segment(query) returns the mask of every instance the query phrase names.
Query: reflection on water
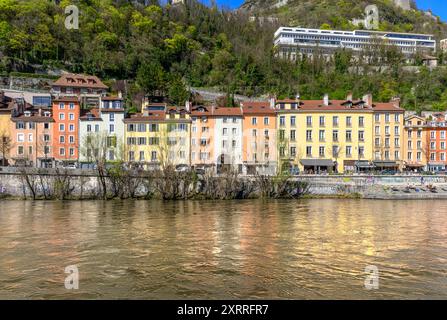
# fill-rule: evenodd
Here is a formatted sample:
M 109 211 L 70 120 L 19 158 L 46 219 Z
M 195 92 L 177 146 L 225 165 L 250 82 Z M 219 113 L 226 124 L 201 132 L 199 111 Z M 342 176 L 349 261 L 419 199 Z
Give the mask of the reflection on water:
M 148 299 L 217 298 L 237 298 L 335 299 L 420 298 L 447 298 L 447 201 L 405 201 L 327 200 L 275 201 L 264 202 L 257 200 L 226 202 L 158 202 L 154 201 L 30 202 L 4 201 L 0 203 L 0 298 L 72 298 L 144 298 Z M 64 289 L 65 269 L 67 265 L 77 265 L 80 272 L 80 288 L 76 292 Z M 375 291 L 364 290 L 365 267 L 369 265 L 376 265 L 380 272 L 380 289 Z

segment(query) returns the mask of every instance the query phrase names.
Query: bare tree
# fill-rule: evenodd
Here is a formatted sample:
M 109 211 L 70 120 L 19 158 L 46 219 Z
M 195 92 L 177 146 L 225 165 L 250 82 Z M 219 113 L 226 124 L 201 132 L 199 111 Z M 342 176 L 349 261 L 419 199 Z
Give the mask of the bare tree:
M 13 142 L 11 138 L 6 132 L 2 131 L 0 134 L 0 152 L 2 159 L 2 166 L 6 166 L 7 162 L 7 155 L 8 157 L 10 151 L 14 146 Z

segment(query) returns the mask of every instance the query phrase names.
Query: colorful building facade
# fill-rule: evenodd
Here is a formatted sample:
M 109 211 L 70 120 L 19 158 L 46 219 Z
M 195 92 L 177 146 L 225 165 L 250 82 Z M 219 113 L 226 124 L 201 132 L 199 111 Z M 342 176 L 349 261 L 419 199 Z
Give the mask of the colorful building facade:
M 80 112 L 80 103 L 77 97 L 59 97 L 53 101 L 53 117 L 55 122 L 53 126 L 53 153 L 56 163 L 62 165 L 74 165 L 78 162 L 80 150 L 79 136 Z

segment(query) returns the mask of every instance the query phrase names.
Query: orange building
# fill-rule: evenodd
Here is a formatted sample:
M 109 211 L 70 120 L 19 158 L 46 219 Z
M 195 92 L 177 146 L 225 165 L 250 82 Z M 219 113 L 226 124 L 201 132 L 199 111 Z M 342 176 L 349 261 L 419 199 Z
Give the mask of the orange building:
M 214 134 L 215 120 L 213 117 L 213 112 L 212 107 L 203 106 L 192 107 L 191 114 L 192 125 L 191 130 L 191 165 L 197 168 L 205 168 L 214 166 L 214 140 L 213 138 Z
M 277 166 L 276 155 L 276 111 L 271 107 L 269 102 L 244 102 L 241 104 L 243 115 L 243 147 L 242 154 L 244 166 L 246 173 L 250 175 L 258 173 L 275 175 Z
M 431 120 L 427 121 L 427 128 L 428 150 L 428 171 L 436 172 L 441 171 L 445 171 L 447 162 L 446 154 L 447 150 L 446 148 L 447 138 L 447 123 L 444 114 L 435 114 Z
M 79 128 L 80 108 L 80 104 L 77 97 L 61 97 L 53 100 L 53 117 L 55 122 L 53 128 L 53 154 L 57 163 L 65 166 L 70 165 L 74 165 L 77 163 L 79 156 Z
M 14 165 L 18 165 L 42 167 L 52 167 L 54 162 L 52 146 L 52 128 L 54 121 L 49 110 L 41 110 L 43 109 L 33 110 L 28 109 L 16 116 L 11 117 L 11 127 L 12 147 L 10 154 Z

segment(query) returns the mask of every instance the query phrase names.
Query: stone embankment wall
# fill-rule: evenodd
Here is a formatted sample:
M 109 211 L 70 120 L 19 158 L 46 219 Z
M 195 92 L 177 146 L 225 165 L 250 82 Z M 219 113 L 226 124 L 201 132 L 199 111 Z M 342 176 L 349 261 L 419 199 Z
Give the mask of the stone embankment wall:
M 307 195 L 311 196 L 332 197 L 354 197 L 374 199 L 447 199 L 447 176 L 423 176 L 423 181 L 420 176 L 310 176 L 304 175 L 291 179 L 309 183 Z M 79 198 L 93 198 L 97 196 L 100 183 L 94 171 L 84 170 L 70 170 L 69 176 L 71 192 L 71 196 Z M 29 197 L 30 193 L 24 181 L 24 177 L 14 168 L 0 168 L 0 197 Z M 146 186 L 142 185 L 136 193 L 142 195 L 147 194 Z M 255 182 L 255 178 L 251 177 L 239 177 L 247 182 Z M 51 172 L 41 178 L 48 179 L 52 175 Z M 37 188 L 40 192 L 38 184 L 38 180 L 36 179 Z

